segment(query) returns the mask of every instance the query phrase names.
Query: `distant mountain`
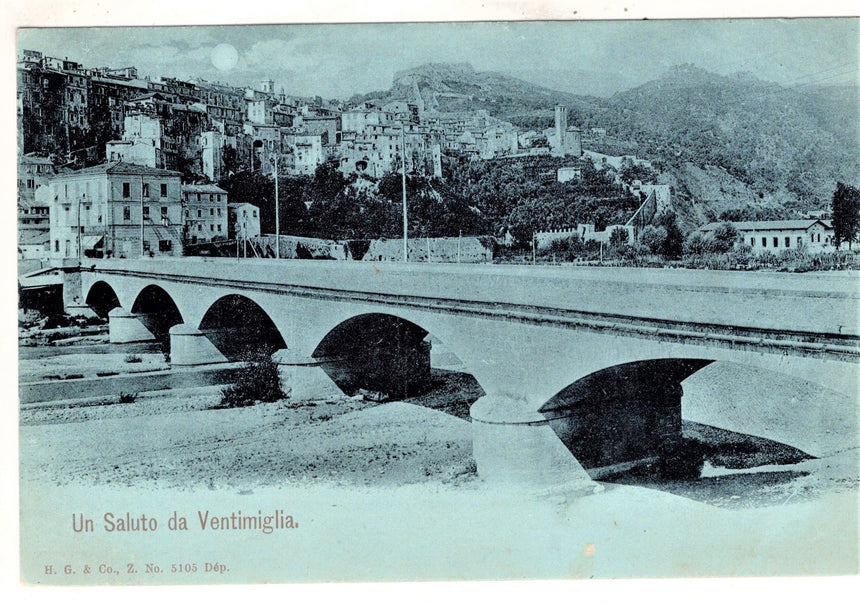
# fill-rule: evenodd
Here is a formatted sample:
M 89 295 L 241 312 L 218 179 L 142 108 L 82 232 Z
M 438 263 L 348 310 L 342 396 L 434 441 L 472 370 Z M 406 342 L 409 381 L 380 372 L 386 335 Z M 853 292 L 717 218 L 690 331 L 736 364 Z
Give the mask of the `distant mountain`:
M 838 179 L 854 182 L 858 177 L 858 110 L 848 91 L 842 91 L 843 97 L 831 96 L 824 90 L 796 90 L 760 80 L 748 74 L 721 76 L 687 65 L 674 68 L 662 78 L 613 96 L 608 101 L 609 111 L 602 115 L 605 125 L 615 136 L 636 141 L 641 154 L 659 159 L 669 167 L 679 169 L 690 163 L 701 168 L 719 166 L 758 195 L 784 199 L 788 196 L 796 199 L 800 208 L 829 198 Z
M 554 104 L 568 105 L 571 125 L 605 128 L 616 152 L 631 152 L 655 162 L 666 173 L 665 180 L 676 188 L 679 211 L 688 227 L 718 217 L 722 211 L 748 206 L 782 211 L 787 215 L 827 205 L 838 179 L 857 184 L 860 177 L 860 119 L 856 87 L 787 88 L 744 73 L 722 77 L 691 65 L 677 66 L 658 79 L 607 98 L 579 96 L 554 90 L 499 73 L 475 71 L 470 65 L 433 63 L 396 73 L 391 89 L 354 97 L 352 101 L 420 100 L 426 108 L 444 111 L 484 109 L 527 130 L 552 126 Z
M 536 120 L 550 125 L 555 104 L 565 104 L 572 108 L 588 103 L 588 97 L 581 97 L 536 85 L 521 79 L 494 72 L 477 72 L 469 63 L 431 63 L 395 73 L 391 89 L 353 96 L 351 103 L 370 101 L 383 103 L 399 100 L 423 103 L 426 110 L 452 111 L 486 109 L 493 115 L 502 119 L 517 121 L 517 117 Z

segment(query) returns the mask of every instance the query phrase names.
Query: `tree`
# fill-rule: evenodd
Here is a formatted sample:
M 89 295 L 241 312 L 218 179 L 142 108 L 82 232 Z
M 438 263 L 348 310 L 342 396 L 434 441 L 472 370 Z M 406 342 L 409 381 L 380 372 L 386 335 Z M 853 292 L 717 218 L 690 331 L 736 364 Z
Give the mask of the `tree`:
M 656 221 L 657 225 L 665 228 L 667 235 L 664 241 L 661 252 L 666 258 L 673 259 L 679 259 L 683 250 L 684 238 L 683 234 L 678 226 L 675 213 L 670 211 L 664 211 L 658 216 Z
M 661 226 L 656 227 L 652 225 L 647 225 L 640 234 L 639 238 L 639 242 L 647 249 L 649 253 L 660 253 L 667 237 L 667 232 L 665 228 Z
M 834 245 L 838 248 L 843 241 L 848 242 L 850 249 L 853 242 L 857 240 L 860 229 L 860 190 L 850 185 L 838 182 L 832 201 L 832 216 L 834 232 Z
M 738 240 L 740 234 L 737 228 L 730 222 L 722 222 L 714 231 L 712 245 L 713 252 L 723 253 L 732 249 Z
M 614 248 L 620 248 L 628 244 L 628 233 L 626 229 L 620 228 L 616 228 L 611 231 L 610 237 L 610 246 Z

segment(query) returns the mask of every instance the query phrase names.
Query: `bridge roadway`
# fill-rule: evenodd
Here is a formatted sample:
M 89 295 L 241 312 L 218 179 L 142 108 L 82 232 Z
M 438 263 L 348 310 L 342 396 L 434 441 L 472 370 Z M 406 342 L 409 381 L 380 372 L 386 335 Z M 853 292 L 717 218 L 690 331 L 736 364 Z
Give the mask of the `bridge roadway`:
M 225 360 L 218 339 L 246 319 L 236 308 L 257 308 L 274 326 L 295 365 L 317 366 L 323 343 L 338 334 L 349 344 L 343 325 L 363 327 L 386 318 L 406 321 L 445 345 L 477 379 L 486 394 L 471 407 L 479 472 L 489 478 L 552 482 L 586 476 L 577 454 L 599 465 L 654 451 L 656 444 L 634 453 L 628 443 L 620 453 L 594 452 L 594 436 L 631 440 L 645 438 L 648 431 L 679 431 L 683 379 L 713 361 L 726 361 L 760 367 L 813 381 L 857 400 L 860 351 L 860 291 L 856 273 L 754 273 L 655 269 L 385 263 L 185 258 L 101 261 L 82 267 L 82 299 L 93 305 L 120 306 L 111 311 L 111 340 L 128 341 L 153 338 L 163 304 L 176 305 L 169 329 L 172 361 L 179 365 Z M 803 426 L 789 433 L 770 434 L 766 418 L 775 409 L 726 417 L 723 427 L 776 439 L 803 449 Z M 218 305 L 227 297 L 244 300 L 251 305 Z M 846 421 L 857 423 L 856 403 L 846 410 Z M 591 448 L 577 448 L 576 442 L 589 440 Z M 107 291 L 116 296 L 112 303 L 103 301 Z

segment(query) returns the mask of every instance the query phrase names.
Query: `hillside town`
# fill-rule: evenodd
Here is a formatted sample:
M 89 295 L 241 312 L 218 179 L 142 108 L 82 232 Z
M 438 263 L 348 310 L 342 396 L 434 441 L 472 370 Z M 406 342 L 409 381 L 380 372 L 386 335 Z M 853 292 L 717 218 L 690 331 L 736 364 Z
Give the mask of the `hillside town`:
M 555 105 L 552 128 L 525 131 L 483 109 L 450 111 L 428 108 L 414 78 L 411 98 L 379 104 L 292 96 L 270 79 L 261 80 L 258 86 L 242 88 L 203 80 L 185 81 L 169 77 L 140 77 L 136 67 L 91 67 L 24 49 L 18 55 L 18 259 L 28 260 L 153 255 L 244 254 L 259 257 L 299 257 L 299 247 L 316 250 L 310 256 L 361 259 L 333 233 L 278 232 L 260 219 L 272 198 L 230 198 L 230 192 L 218 184 L 237 175 L 312 179 L 322 166 L 334 166 L 352 191 L 375 191 L 381 178 L 402 173 L 435 181 L 444 181 L 443 161 L 534 166 L 528 172 L 535 181 L 574 184 L 583 181 L 583 170 L 600 173 L 614 191 L 601 196 L 610 207 L 626 196 L 628 209 L 615 211 L 612 224 L 587 214 L 585 222 L 564 217 L 541 221 L 533 211 L 530 225 L 517 229 L 509 218 L 492 232 L 459 232 L 455 242 L 426 234 L 409 253 L 412 260 L 486 261 L 494 256 L 493 248 L 525 247 L 533 255 L 553 253 L 565 242 L 602 249 L 639 245 L 656 252 L 672 227 L 665 217 L 674 213 L 673 186 L 665 182 L 651 161 L 631 155 L 609 155 L 585 146 L 606 136 L 606 129 L 594 126 L 586 132 L 570 122 L 568 106 Z M 821 210 L 800 220 L 736 221 L 734 242 L 757 253 L 802 248 L 813 253 L 836 249 L 833 224 Z M 390 252 L 364 255 L 373 260 L 404 259 L 396 244 L 388 246 Z M 704 224 L 694 236 L 712 237 L 720 222 Z M 382 232 L 361 232 L 360 239 L 385 238 Z M 463 234 L 477 254 L 464 254 Z M 280 236 L 295 235 L 281 245 Z

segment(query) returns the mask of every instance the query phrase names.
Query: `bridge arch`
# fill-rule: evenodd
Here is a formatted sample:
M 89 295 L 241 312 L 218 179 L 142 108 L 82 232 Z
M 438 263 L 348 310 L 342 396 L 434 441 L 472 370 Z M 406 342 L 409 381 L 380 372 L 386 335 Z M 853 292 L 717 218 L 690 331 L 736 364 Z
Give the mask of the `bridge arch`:
M 715 361 L 708 359 L 682 358 L 662 358 L 624 363 L 599 370 L 577 380 L 564 388 L 551 398 L 538 410 L 562 442 L 586 470 L 598 470 L 672 453 L 681 445 L 683 380 Z
M 219 298 L 208 307 L 199 324 L 199 329 L 228 360 L 236 360 L 249 351 L 260 351 L 269 355 L 277 350 L 287 348 L 285 340 L 277 326 L 267 312 L 257 303 L 248 297 L 237 294 L 229 294 Z
M 377 312 L 370 312 L 357 315 L 342 321 L 328 331 L 311 354 L 340 389 L 349 395 L 353 395 L 360 389 L 382 392 L 392 399 L 401 399 L 421 393 L 430 387 L 431 354 L 432 344 L 428 337 L 431 332 L 414 322 L 393 314 Z
M 85 302 L 100 318 L 107 318 L 109 311 L 121 305 L 117 292 L 107 282 L 99 280 L 92 284 L 85 298 Z
M 177 304 L 168 292 L 158 285 L 151 284 L 144 287 L 137 295 L 131 307 L 131 311 L 163 346 L 165 350 L 169 351 L 170 345 L 169 331 L 172 326 L 183 323 L 183 317 Z

